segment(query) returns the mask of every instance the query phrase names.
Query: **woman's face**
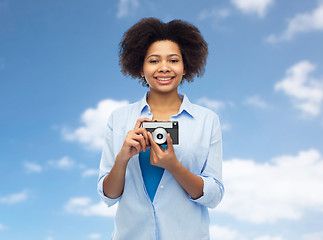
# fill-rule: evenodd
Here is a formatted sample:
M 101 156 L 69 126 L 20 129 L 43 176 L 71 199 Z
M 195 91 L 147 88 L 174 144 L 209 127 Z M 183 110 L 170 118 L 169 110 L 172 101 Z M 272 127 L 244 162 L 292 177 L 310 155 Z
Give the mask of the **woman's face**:
M 163 40 L 161 41 L 157 41 L 150 45 L 146 54 L 141 75 L 144 76 L 149 85 L 151 91 L 156 91 L 166 93 L 176 90 L 182 79 L 185 74 L 184 66 L 181 52 L 177 43 L 167 40 Z

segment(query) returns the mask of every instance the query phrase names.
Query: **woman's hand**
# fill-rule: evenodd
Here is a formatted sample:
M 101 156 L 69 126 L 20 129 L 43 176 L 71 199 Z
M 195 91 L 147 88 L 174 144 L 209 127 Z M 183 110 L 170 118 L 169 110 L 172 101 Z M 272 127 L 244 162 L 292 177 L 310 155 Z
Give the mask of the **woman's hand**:
M 167 147 L 165 150 L 154 141 L 151 133 L 148 131 L 148 135 L 151 146 L 150 160 L 151 164 L 165 169 L 169 171 L 188 194 L 194 199 L 200 198 L 203 194 L 203 189 L 204 183 L 201 177 L 194 174 L 184 167 L 177 158 L 173 146 L 173 142 L 169 134 L 167 134 Z
M 142 122 L 147 121 L 152 121 L 147 118 L 141 118 L 137 120 L 137 121 L 133 130 L 130 130 L 127 134 L 122 147 L 120 151 L 117 156 L 113 166 L 108 174 L 104 179 L 103 184 L 103 191 L 105 195 L 110 198 L 116 198 L 120 197 L 123 192 L 124 188 L 125 181 L 125 177 L 127 165 L 131 157 L 143 150 L 144 152 L 147 148 L 148 143 L 149 144 L 147 132 L 145 128 L 140 128 Z
M 127 134 L 122 147 L 117 157 L 119 160 L 127 163 L 130 159 L 132 157 L 137 154 L 141 151 L 145 152 L 149 144 L 147 129 L 140 127 L 142 122 L 148 121 L 152 121 L 151 119 L 145 118 L 139 118 L 136 123 L 134 129 L 129 131 Z
M 150 158 L 150 162 L 151 164 L 165 169 L 171 172 L 174 169 L 180 165 L 180 163 L 177 158 L 173 147 L 173 142 L 171 138 L 169 132 L 167 135 L 167 147 L 165 150 L 153 140 L 153 135 L 149 132 L 148 131 L 148 136 L 151 146 Z

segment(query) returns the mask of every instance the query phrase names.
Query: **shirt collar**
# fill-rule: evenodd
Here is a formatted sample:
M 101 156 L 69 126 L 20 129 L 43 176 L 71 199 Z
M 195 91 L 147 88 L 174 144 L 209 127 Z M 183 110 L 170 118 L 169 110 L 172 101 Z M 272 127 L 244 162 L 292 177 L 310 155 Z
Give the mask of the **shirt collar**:
M 139 103 L 140 111 L 141 114 L 145 112 L 146 111 L 150 112 L 151 111 L 149 106 L 147 102 L 147 97 L 149 96 L 149 92 L 148 91 L 142 99 L 141 99 Z
M 176 116 L 180 115 L 185 112 L 186 113 L 193 118 L 194 116 L 192 105 L 187 96 L 184 94 L 179 93 L 179 97 L 182 99 L 182 103 L 180 107 L 179 113 Z M 149 90 L 145 95 L 140 101 L 139 103 L 140 109 L 141 114 L 142 114 L 147 111 L 150 112 L 151 112 L 150 106 L 148 105 L 147 100 L 147 99 L 149 95 Z

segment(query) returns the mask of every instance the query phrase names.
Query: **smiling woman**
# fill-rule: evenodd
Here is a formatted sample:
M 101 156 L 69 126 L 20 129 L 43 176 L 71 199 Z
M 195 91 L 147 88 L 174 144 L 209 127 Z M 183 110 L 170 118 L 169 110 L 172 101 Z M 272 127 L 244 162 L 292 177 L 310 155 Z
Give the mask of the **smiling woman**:
M 148 84 L 152 95 L 160 93 L 165 93 L 167 92 L 175 96 L 178 96 L 177 91 L 177 86 L 181 83 L 182 79 L 185 74 L 184 66 L 181 53 L 178 44 L 168 40 L 162 40 L 154 43 L 149 47 L 143 64 L 142 77 Z M 178 104 L 177 108 L 179 108 L 181 101 L 178 97 L 173 98 L 178 100 Z M 169 118 L 166 117 L 166 122 Z
M 153 43 L 164 40 L 167 40 L 178 44 L 186 72 L 184 79 L 189 82 L 194 80 L 194 77 L 203 75 L 208 53 L 208 46 L 197 28 L 190 24 L 180 20 L 174 20 L 166 24 L 154 18 L 146 18 L 137 23 L 133 26 L 125 33 L 121 42 L 120 43 L 120 49 L 119 53 L 121 70 L 125 75 L 129 75 L 134 78 L 139 78 L 147 87 L 145 80 L 141 78 L 142 76 L 141 71 L 149 48 Z
M 131 239 L 146 240 L 163 239 L 167 240 L 178 239 L 194 240 L 199 239 L 209 239 L 209 217 L 208 208 L 215 208 L 222 199 L 224 190 L 222 182 L 222 143 L 219 119 L 215 113 L 207 109 L 191 103 L 185 95 L 178 93 L 178 86 L 184 81 L 192 82 L 195 76 L 199 76 L 203 73 L 208 51 L 207 45 L 197 28 L 191 24 L 178 20 L 164 23 L 154 18 L 149 18 L 142 20 L 127 31 L 120 44 L 120 64 L 124 74 L 140 79 L 144 85 L 148 86 L 149 90 L 142 100 L 118 109 L 111 113 L 105 133 L 98 185 L 98 191 L 103 201 L 109 206 L 119 203 L 115 219 L 115 228 L 112 240 L 126 240 Z M 153 122 L 165 126 L 161 122 L 176 122 L 176 143 L 164 126 L 163 144 L 156 140 L 150 132 L 142 126 L 142 122 Z

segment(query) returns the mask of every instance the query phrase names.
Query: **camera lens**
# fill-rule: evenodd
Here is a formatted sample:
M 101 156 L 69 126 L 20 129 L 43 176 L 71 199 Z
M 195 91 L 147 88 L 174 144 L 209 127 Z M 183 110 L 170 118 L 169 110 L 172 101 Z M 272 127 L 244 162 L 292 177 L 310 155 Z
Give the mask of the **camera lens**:
M 160 127 L 157 127 L 152 133 L 154 141 L 158 144 L 164 144 L 166 142 L 167 138 L 167 132 L 164 128 Z

